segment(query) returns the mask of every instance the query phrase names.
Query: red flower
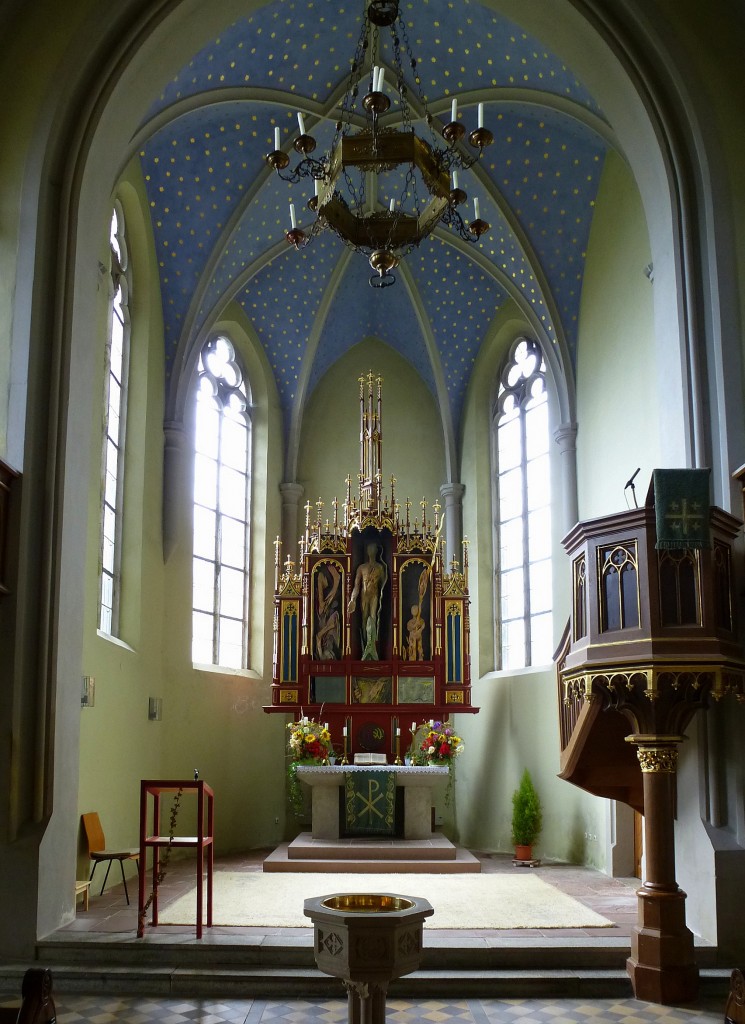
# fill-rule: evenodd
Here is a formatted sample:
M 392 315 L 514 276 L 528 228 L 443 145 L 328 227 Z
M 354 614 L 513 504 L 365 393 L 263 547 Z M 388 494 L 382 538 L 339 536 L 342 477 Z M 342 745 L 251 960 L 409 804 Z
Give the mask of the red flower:
M 440 747 L 439 752 L 439 756 L 444 757 L 448 756 L 451 752 L 450 746 L 446 743 L 443 743 Z

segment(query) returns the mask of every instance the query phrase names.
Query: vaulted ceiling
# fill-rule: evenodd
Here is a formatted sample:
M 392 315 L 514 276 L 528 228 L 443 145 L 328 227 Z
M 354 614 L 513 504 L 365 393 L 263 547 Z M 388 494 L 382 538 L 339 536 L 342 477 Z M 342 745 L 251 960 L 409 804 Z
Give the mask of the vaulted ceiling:
M 308 186 L 287 184 L 268 168 L 263 157 L 273 146 L 274 126 L 279 126 L 283 148 L 291 154 L 300 110 L 321 151 L 331 141 L 362 21 L 363 0 L 276 0 L 229 26 L 185 65 L 153 103 L 140 131 L 138 147 L 150 205 L 162 292 L 167 374 L 233 299 L 243 307 L 272 367 L 288 430 L 323 373 L 348 349 L 369 335 L 377 336 L 409 361 L 437 398 L 453 438 L 458 438 L 463 403 L 477 354 L 499 309 L 515 301 L 543 343 L 556 345 L 563 359 L 574 359 L 585 253 L 600 175 L 613 135 L 594 99 L 550 48 L 550 26 L 541 40 L 474 0 L 402 0 L 401 8 L 435 126 L 449 120 L 451 97 L 458 96 L 460 117 L 469 129 L 476 126 L 476 104 L 485 103 L 485 121 L 496 139 L 461 182 L 471 196 L 478 195 L 490 230 L 473 246 L 442 226 L 402 262 L 395 287 L 372 290 L 368 262 L 327 230 L 299 252 L 285 242 L 289 201 L 294 200 L 301 226 L 309 227 Z M 376 62 L 392 67 L 387 40 Z M 394 101 L 386 123 L 395 125 L 399 106 Z

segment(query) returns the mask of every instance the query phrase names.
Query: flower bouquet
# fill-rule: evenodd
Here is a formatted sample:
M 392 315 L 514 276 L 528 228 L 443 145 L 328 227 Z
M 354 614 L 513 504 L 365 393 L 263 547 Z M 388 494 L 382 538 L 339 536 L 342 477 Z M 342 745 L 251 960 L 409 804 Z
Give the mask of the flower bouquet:
M 449 721 L 443 722 L 436 721 L 425 724 L 419 745 L 419 751 L 422 763 L 437 766 L 451 766 L 454 760 L 464 749 L 463 740 L 456 734 Z
M 304 797 L 301 785 L 297 776 L 297 767 L 302 764 L 326 764 L 333 751 L 333 746 L 327 725 L 312 721 L 304 716 L 299 721 L 288 723 L 288 751 L 290 762 L 287 772 L 288 777 L 289 801 L 293 811 L 297 816 L 301 816 L 304 809 Z
M 309 720 L 304 716 L 300 721 L 288 723 L 288 751 L 293 761 L 312 762 L 322 763 L 330 756 L 333 750 L 330 734 L 326 725 Z
M 455 759 L 464 751 L 464 742 L 455 732 L 450 722 L 430 721 L 417 726 L 413 722 L 412 735 L 412 744 L 409 752 L 412 764 L 422 766 L 441 766 L 449 768 L 449 775 L 445 798 L 446 806 L 452 801 L 455 765 Z

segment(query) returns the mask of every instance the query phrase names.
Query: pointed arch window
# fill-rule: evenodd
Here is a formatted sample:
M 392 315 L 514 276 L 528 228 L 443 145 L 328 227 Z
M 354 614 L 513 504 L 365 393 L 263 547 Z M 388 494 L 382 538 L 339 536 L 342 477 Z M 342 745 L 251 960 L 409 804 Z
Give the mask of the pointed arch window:
M 497 575 L 498 589 L 500 667 L 506 670 L 549 662 L 552 654 L 552 593 L 549 428 L 545 365 L 541 349 L 537 342 L 523 338 L 516 343 L 500 377 L 495 416 L 497 465 L 496 482 L 498 515 L 497 520 L 499 562 Z
M 192 662 L 239 669 L 247 667 L 248 631 L 248 577 L 251 441 L 250 394 L 234 347 L 227 337 L 221 335 L 208 340 L 200 354 L 196 398 L 194 490 Z
M 99 630 L 110 635 L 118 635 L 121 585 L 121 561 L 124 464 L 130 331 L 129 311 L 128 258 L 123 214 L 120 205 L 115 202 L 110 224 L 110 268 L 108 276 L 109 307 L 106 352 L 102 521 L 100 559 Z

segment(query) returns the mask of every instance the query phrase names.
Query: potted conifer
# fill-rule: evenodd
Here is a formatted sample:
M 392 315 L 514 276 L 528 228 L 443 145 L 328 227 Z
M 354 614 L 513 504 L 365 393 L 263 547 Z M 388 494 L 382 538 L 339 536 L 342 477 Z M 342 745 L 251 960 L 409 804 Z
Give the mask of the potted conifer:
M 532 782 L 529 771 L 525 769 L 518 788 L 514 792 L 512 798 L 513 809 L 512 818 L 512 838 L 515 848 L 515 860 L 532 860 L 532 847 L 540 834 L 542 826 L 542 810 L 540 800 Z

